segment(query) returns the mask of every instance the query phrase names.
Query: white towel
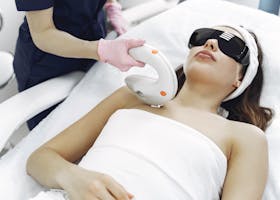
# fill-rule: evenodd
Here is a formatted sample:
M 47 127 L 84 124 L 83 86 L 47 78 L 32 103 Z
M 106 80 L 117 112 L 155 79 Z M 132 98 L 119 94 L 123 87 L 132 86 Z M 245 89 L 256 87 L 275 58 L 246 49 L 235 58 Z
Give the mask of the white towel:
M 94 145 L 80 163 L 82 167 L 107 174 L 111 176 L 126 188 L 126 190 L 135 195 L 135 200 L 200 200 L 205 199 L 218 200 L 221 192 L 227 169 L 227 161 L 226 157 L 216 144 L 203 134 L 192 128 L 174 120 L 142 110 L 136 109 L 120 109 L 111 116 Z
M 48 191 L 47 192 L 43 192 L 43 191 L 39 193 L 36 197 L 29 199 L 30 200 L 68 200 L 68 198 L 66 192 L 65 192 L 61 190 L 54 190 L 56 189 Z

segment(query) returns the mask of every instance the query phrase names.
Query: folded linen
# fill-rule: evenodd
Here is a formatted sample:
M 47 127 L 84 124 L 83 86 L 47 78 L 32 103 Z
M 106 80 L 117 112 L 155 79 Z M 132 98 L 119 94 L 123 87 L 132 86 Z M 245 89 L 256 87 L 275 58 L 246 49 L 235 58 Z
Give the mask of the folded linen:
M 68 198 L 66 192 L 62 190 L 54 189 L 49 190 L 51 191 L 47 191 L 45 192 L 43 191 L 41 192 L 33 198 L 28 199 L 30 200 L 68 200 Z

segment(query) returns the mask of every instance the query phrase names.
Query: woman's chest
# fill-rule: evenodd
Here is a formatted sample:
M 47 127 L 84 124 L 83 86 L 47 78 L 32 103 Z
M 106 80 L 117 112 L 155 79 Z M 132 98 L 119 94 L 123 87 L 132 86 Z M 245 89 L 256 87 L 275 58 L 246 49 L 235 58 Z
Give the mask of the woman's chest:
M 194 129 L 208 138 L 218 146 L 226 156 L 228 158 L 229 158 L 231 146 L 231 131 L 226 120 L 214 115 L 214 114 L 192 110 L 176 108 L 174 109 L 167 109 L 169 110 L 163 109 L 153 108 L 145 106 L 137 106 L 137 109 L 145 110 L 146 111 L 174 120 Z

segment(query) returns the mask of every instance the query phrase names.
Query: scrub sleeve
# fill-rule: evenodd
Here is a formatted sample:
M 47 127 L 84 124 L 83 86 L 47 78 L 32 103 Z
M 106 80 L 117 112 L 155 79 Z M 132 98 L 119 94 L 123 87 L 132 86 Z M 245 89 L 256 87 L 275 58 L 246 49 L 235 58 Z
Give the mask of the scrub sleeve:
M 17 41 L 13 65 L 18 84 L 18 88 L 20 92 L 47 80 L 59 76 L 75 71 L 86 71 L 97 61 L 90 59 L 85 59 L 65 58 L 44 52 L 36 47 L 32 40 L 27 21 L 25 17 L 23 22 L 19 29 L 19 35 Z M 18 11 L 31 11 L 47 9 L 53 7 L 53 17 L 54 23 L 57 29 L 67 32 L 78 38 L 90 41 L 97 40 L 106 36 L 105 19 L 105 15 L 103 9 L 106 0 L 16 0 L 16 4 Z M 35 116 L 27 122 L 30 131 L 58 105 L 56 105 Z M 40 98 L 39 93 L 37 98 Z

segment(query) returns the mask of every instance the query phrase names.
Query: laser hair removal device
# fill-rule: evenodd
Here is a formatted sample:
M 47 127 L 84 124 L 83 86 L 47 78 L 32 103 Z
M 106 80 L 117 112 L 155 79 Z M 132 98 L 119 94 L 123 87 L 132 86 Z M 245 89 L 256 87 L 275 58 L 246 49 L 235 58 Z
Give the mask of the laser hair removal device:
M 158 50 L 150 45 L 144 44 L 143 46 L 135 48 L 129 49 L 129 54 L 136 60 L 141 61 L 153 67 L 156 71 L 158 75 L 157 80 L 156 78 L 140 75 L 136 75 L 138 74 L 128 76 L 125 78 L 125 82 L 129 89 L 136 94 L 139 99 L 148 104 L 154 107 L 159 107 L 163 105 L 167 102 L 174 98 L 178 88 L 178 82 L 176 74 L 174 69 L 171 65 L 167 58 L 165 57 L 163 53 Z

